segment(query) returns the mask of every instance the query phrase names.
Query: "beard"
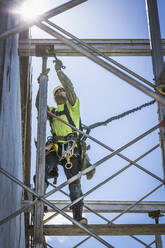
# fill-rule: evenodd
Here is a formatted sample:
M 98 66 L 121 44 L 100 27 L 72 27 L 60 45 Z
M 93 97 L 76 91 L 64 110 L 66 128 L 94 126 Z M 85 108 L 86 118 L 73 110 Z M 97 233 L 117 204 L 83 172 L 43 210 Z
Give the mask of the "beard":
M 66 96 L 60 95 L 61 96 L 57 95 L 55 96 L 55 100 L 57 104 L 61 104 L 65 103 L 67 99 Z

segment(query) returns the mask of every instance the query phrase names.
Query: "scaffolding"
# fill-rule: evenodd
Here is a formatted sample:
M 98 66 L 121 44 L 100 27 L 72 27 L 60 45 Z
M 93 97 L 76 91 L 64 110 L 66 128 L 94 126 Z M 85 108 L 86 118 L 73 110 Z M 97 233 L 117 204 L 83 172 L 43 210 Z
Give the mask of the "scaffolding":
M 165 211 L 165 202 L 145 202 L 145 198 L 155 192 L 164 185 L 164 180 L 155 174 L 138 164 L 138 161 L 145 157 L 159 147 L 159 143 L 134 160 L 133 160 L 122 154 L 124 150 L 158 129 L 160 130 L 160 145 L 162 153 L 163 163 L 163 172 L 165 177 L 164 153 L 164 135 L 165 131 L 164 110 L 165 100 L 163 87 L 165 79 L 165 64 L 163 60 L 163 55 L 165 52 L 165 41 L 161 40 L 158 15 L 157 1 L 146 0 L 148 18 L 150 34 L 150 40 L 125 40 L 121 41 L 107 40 L 81 40 L 71 34 L 50 21 L 48 19 L 88 0 L 74 0 L 60 6 L 42 15 L 36 20 L 28 24 L 23 24 L 0 35 L 1 39 L 22 31 L 28 27 L 35 25 L 57 39 L 58 40 L 25 40 L 20 42 L 19 51 L 19 56 L 38 56 L 42 58 L 42 73 L 39 78 L 39 105 L 37 145 L 36 184 L 35 191 L 0 167 L 0 172 L 24 189 L 28 193 L 29 199 L 24 200 L 21 208 L 6 218 L 0 221 L 0 226 L 23 212 L 31 212 L 31 221 L 25 224 L 28 228 L 26 239 L 28 240 L 26 248 L 34 248 L 51 247 L 45 240 L 44 235 L 57 236 L 74 236 L 88 236 L 74 247 L 78 247 L 92 237 L 102 244 L 106 247 L 114 247 L 101 236 L 127 235 L 141 244 L 146 247 L 152 247 L 153 243 L 158 248 L 163 248 L 161 236 L 165 234 L 165 224 L 159 224 L 159 219 Z M 50 183 L 53 189 L 44 195 L 45 167 L 45 151 L 46 129 L 47 101 L 47 89 L 48 77 L 45 73 L 47 66 L 47 58 L 54 55 L 43 52 L 46 48 L 55 48 L 58 55 L 76 56 L 80 54 L 87 57 L 94 62 L 146 94 L 153 98 L 158 102 L 159 116 L 159 123 L 121 147 L 115 150 L 105 144 L 94 137 L 86 133 L 63 121 L 67 125 L 104 148 L 111 153 L 99 160 L 88 168 L 56 187 Z M 85 211 L 93 213 L 106 222 L 106 224 L 90 225 L 82 225 L 67 214 L 70 210 L 68 209 L 74 204 L 131 167 L 134 166 L 143 172 L 149 175 L 159 182 L 159 185 L 146 194 L 137 201 L 124 202 L 124 201 L 115 202 L 105 201 L 85 201 Z M 95 168 L 116 155 L 129 163 L 127 165 L 91 189 L 73 202 L 67 201 L 52 201 L 45 199 L 54 193 L 59 191 L 69 197 L 67 193 L 61 189 L 65 186 L 73 182 Z M 152 56 L 155 85 L 139 75 L 109 57 L 109 55 L 129 55 L 131 50 L 133 56 L 137 56 L 146 54 Z M 151 218 L 155 219 L 155 224 L 115 224 L 113 223 L 125 213 L 148 213 Z M 49 220 L 57 216 L 59 213 L 75 225 L 45 225 Z M 135 235 L 155 235 L 155 240 L 148 244 L 136 237 Z M 43 221 L 44 211 L 44 205 L 48 205 L 48 210 L 55 212 L 51 217 Z M 118 213 L 118 215 L 111 219 L 105 217 L 100 213 Z M 38 54 L 38 47 L 43 47 L 42 54 Z M 61 119 L 52 113 L 48 113 L 54 118 Z M 121 43 L 125 45 L 125 49 L 120 47 Z M 114 48 L 113 53 L 112 43 Z

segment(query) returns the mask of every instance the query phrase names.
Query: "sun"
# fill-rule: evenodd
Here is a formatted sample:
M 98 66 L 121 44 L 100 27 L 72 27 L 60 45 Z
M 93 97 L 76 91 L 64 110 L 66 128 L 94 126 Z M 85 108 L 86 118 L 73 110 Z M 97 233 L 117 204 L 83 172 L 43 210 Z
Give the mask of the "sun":
M 19 14 L 24 21 L 28 21 L 35 20 L 39 15 L 43 13 L 45 9 L 44 6 L 43 2 L 42 1 L 32 0 L 26 0 L 24 3 L 15 9 L 15 12 Z

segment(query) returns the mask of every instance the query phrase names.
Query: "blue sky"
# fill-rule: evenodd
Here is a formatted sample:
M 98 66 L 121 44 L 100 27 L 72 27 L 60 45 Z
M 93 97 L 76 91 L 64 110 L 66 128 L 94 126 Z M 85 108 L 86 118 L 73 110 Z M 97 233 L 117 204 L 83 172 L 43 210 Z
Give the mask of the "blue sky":
M 64 71 L 74 84 L 76 93 L 80 99 L 82 122 L 87 125 L 104 120 L 147 102 L 153 100 L 148 96 L 86 58 L 82 57 L 59 57 L 63 62 L 66 67 Z M 65 29 L 79 38 L 97 38 L 124 39 L 149 38 L 146 13 L 144 0 L 90 0 L 51 19 L 55 23 Z M 158 123 L 157 109 L 157 105 L 155 104 L 136 113 L 111 123 L 105 127 L 99 127 L 93 130 L 90 134 L 107 145 L 114 149 L 118 148 L 132 140 Z M 133 166 L 132 167 L 85 198 L 91 200 L 117 200 L 134 201 L 139 199 L 160 183 L 156 180 Z M 127 164 L 128 163 L 116 156 L 98 167 L 95 176 L 92 180 L 87 181 L 85 176 L 82 179 L 82 188 L 84 193 Z M 150 57 L 114 57 L 112 58 L 134 71 L 153 83 L 152 62 Z M 158 130 L 122 152 L 127 157 L 134 160 L 159 142 Z M 137 163 L 163 178 L 162 171 L 162 166 L 160 149 L 158 149 Z M 135 247 L 140 248 L 144 246 L 129 237 L 111 237 L 102 237 L 116 248 L 131 247 Z M 55 247 L 71 248 L 83 239 L 82 237 L 49 237 L 48 243 Z M 155 223 L 145 214 L 125 214 L 114 223 Z M 52 90 L 59 82 L 53 67 L 54 65 L 51 58 L 48 61 L 48 67 L 50 68 L 48 88 L 48 105 L 53 106 Z M 108 151 L 88 139 L 87 141 L 91 146 L 89 153 L 92 164 L 108 154 Z M 38 85 L 37 78 L 41 71 L 41 58 L 33 58 L 33 107 Z M 165 9 L 165 0 L 158 0 L 159 13 L 162 39 L 165 37 L 165 19 L 164 15 Z M 164 189 L 162 188 L 146 199 L 147 200 L 164 201 Z M 33 38 L 52 38 L 47 34 L 34 27 L 31 30 Z M 67 1 L 56 1 L 51 0 L 40 2 L 45 2 L 45 10 L 51 9 Z M 102 247 L 104 246 L 92 238 L 80 247 Z M 34 106 L 32 115 L 33 119 L 32 128 L 32 143 L 36 134 L 36 111 Z M 104 223 L 105 222 L 92 214 L 87 215 L 90 224 Z M 60 184 L 66 180 L 61 167 L 60 170 L 60 176 L 57 183 Z M 60 193 L 56 193 L 50 199 L 68 199 Z M 153 241 L 154 237 L 144 235 L 141 239 L 149 243 Z M 35 152 L 32 152 L 32 175 L 35 171 Z M 112 219 L 115 214 L 104 214 L 107 218 Z M 165 219 L 164 217 L 159 220 L 164 223 Z M 47 126 L 47 133 L 49 136 L 49 126 Z M 34 143 L 31 148 L 35 151 Z M 64 191 L 68 192 L 67 187 Z

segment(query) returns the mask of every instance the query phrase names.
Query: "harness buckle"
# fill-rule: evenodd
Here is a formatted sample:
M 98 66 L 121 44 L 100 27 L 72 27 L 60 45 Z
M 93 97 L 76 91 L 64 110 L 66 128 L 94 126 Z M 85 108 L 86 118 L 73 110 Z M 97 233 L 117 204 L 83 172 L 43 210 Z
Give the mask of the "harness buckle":
M 74 140 L 70 140 L 66 143 L 63 143 L 62 145 L 62 149 L 61 160 L 67 158 L 67 157 L 71 157 L 73 155 L 75 144 L 76 146 L 76 142 Z M 67 148 L 66 146 L 67 143 Z
M 72 156 L 73 156 L 74 152 L 74 147 L 75 149 L 76 144 L 75 140 L 70 140 L 67 142 L 67 147 L 65 147 L 66 144 L 62 144 L 62 155 L 61 160 L 64 159 L 66 159 L 67 163 L 66 161 L 65 168 L 67 169 L 71 169 L 72 167 L 72 162 L 70 161 Z
M 71 169 L 72 167 L 72 163 L 70 161 L 68 164 L 68 161 L 65 165 L 66 170 L 67 169 Z

